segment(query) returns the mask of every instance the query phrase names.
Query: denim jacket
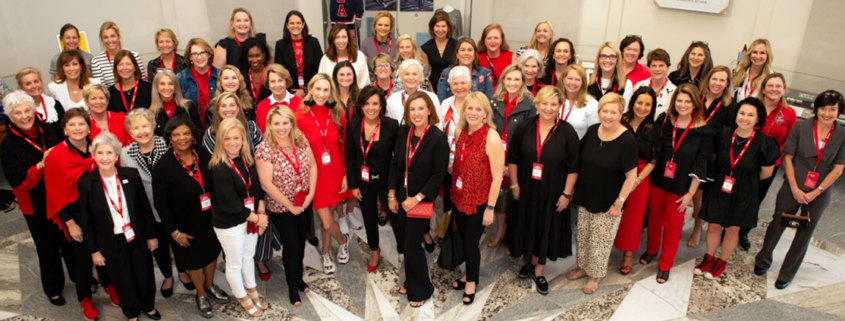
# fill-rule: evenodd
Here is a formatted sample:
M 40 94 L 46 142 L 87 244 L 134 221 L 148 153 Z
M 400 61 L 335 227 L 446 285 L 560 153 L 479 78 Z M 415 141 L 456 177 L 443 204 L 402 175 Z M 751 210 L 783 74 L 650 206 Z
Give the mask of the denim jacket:
M 192 101 L 195 106 L 199 106 L 197 99 L 198 93 L 198 86 L 196 81 L 193 79 L 192 68 L 189 67 L 181 71 L 177 76 L 177 80 L 181 88 L 182 92 L 184 98 Z M 211 65 L 211 74 L 209 78 L 209 100 L 213 100 L 215 95 L 219 70 Z
M 483 92 L 487 98 L 492 100 L 494 91 L 494 89 L 490 75 L 490 71 L 484 67 L 480 67 L 480 69 L 472 71 L 472 77 L 471 92 Z M 447 68 L 443 70 L 438 83 L 436 91 L 438 98 L 442 101 L 449 97 L 453 96 L 448 79 L 449 81 L 449 73 L 452 68 Z

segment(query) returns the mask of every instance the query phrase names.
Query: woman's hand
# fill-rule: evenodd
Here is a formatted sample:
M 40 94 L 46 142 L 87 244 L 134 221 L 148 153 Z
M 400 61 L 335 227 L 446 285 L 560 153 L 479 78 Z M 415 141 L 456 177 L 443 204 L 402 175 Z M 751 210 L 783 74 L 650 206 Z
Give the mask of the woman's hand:
M 293 215 L 297 215 L 301 214 L 304 210 L 305 208 L 301 206 L 294 206 L 288 209 Z
M 151 239 L 147 240 L 148 250 L 152 252 L 158 248 L 158 242 L 156 238 Z
M 412 209 L 419 203 L 416 198 L 417 197 L 409 197 L 404 201 L 402 202 L 402 206 L 406 213 Z
M 512 195 L 514 199 L 514 200 L 518 201 L 520 196 L 520 188 L 518 187 L 516 187 L 512 189 Z
M 563 195 L 561 195 L 558 200 L 557 205 L 556 203 L 557 208 L 557 212 L 561 212 L 569 205 L 570 201 L 570 199 Z
M 303 210 L 309 206 L 313 200 L 314 196 L 314 192 L 312 190 L 312 192 L 308 194 L 305 198 L 302 205 Z
M 266 214 L 259 214 L 258 217 L 258 221 L 257 219 L 256 225 L 261 228 L 266 229 L 268 225 L 268 219 Z
M 450 162 L 447 168 L 447 172 L 450 174 L 452 174 L 452 172 L 453 164 Z
M 305 92 L 301 89 L 295 89 L 293 92 L 295 96 L 299 97 L 300 98 L 304 98 L 305 96 Z
M 799 189 L 797 188 L 792 191 L 793 197 L 799 204 L 807 204 L 806 197 L 805 193 Z
M 92 259 L 93 263 L 97 266 L 105 266 L 105 260 L 101 253 L 97 252 L 98 253 L 92 254 Z
M 190 244 L 189 240 L 193 239 L 193 236 L 183 232 L 182 231 L 178 238 L 174 239 L 178 244 L 184 248 L 189 248 Z
M 815 189 L 810 192 L 806 193 L 804 193 L 804 199 L 806 203 L 804 204 L 808 204 L 815 200 L 821 193 L 818 189 Z
M 347 181 L 347 177 L 345 175 L 342 180 L 342 184 L 341 189 L 339 192 L 339 194 L 345 193 L 348 189 Z
M 682 197 L 678 199 L 675 203 L 679 203 L 679 205 L 677 209 L 678 212 L 685 213 L 685 211 L 688 205 L 691 201 L 693 196 L 688 192 L 686 192 Z
M 76 241 L 77 242 L 83 242 L 83 235 L 80 227 L 72 221 L 67 221 L 66 224 L 69 233 L 72 239 Z
M 356 188 L 354 189 L 351 190 L 351 191 L 353 195 L 358 201 L 362 201 L 362 195 L 360 191 L 360 189 Z
M 622 205 L 620 204 L 618 208 L 617 205 L 618 201 L 616 202 L 614 202 L 614 203 L 607 212 L 608 215 L 612 217 L 616 217 L 621 215 L 622 213 L 621 209 Z
M 485 209 L 483 216 L 483 220 L 482 222 L 483 226 L 488 226 L 492 224 L 494 219 L 494 210 L 487 208 L 489 209 Z
M 389 205 L 388 205 L 391 212 L 395 213 L 394 214 L 398 213 L 398 202 L 395 198 L 395 197 L 390 200 L 389 201 Z

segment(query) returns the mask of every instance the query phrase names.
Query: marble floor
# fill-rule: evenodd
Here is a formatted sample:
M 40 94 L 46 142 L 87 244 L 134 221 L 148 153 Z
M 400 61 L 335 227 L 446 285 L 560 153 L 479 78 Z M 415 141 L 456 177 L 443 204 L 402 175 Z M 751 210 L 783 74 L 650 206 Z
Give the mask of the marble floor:
M 693 268 L 704 252 L 704 242 L 694 249 L 683 245 L 692 231 L 692 219 L 687 220 L 670 281 L 662 286 L 655 282 L 656 262 L 645 266 L 635 263 L 631 274 L 624 276 L 618 273 L 623 254 L 615 249 L 611 255 L 608 272 L 596 294 L 586 295 L 581 291 L 586 280 L 568 281 L 564 275 L 576 266 L 574 256 L 548 263 L 545 273 L 550 283 L 550 294 L 540 296 L 531 280 L 516 277 L 522 261 L 506 256 L 504 247 L 490 248 L 485 245 L 495 231 L 492 225 L 481 240 L 482 265 L 475 303 L 471 305 L 461 305 L 461 291 L 451 290 L 450 283 L 462 273 L 463 266 L 453 271 L 440 269 L 435 261 L 440 248 L 427 257 L 435 289 L 433 297 L 420 308 L 412 308 L 398 290 L 404 275 L 390 225 L 379 228 L 383 256 L 379 267 L 374 273 L 366 274 L 368 251 L 364 230 L 352 230 L 349 264 L 339 265 L 335 274 L 323 275 L 318 248 L 306 245 L 305 280 L 313 290 L 303 297 L 303 306 L 295 307 L 289 303 L 279 252 L 268 264 L 273 274 L 269 281 L 259 281 L 259 291 L 271 302 L 270 307 L 259 320 L 654 320 L 796 320 L 845 320 L 845 253 L 842 232 L 834 233 L 829 229 L 843 226 L 843 198 L 834 198 L 821 230 L 823 237 L 816 237 L 795 280 L 786 290 L 774 289 L 776 272 L 794 233 L 787 230 L 776 249 L 774 266 L 766 278 L 752 273 L 754 255 L 761 245 L 764 228 L 770 219 L 774 199 L 772 194 L 761 208 L 760 228 L 751 231 L 752 248 L 750 252 L 738 251 L 731 260 L 725 274 L 715 281 L 693 276 Z M 0 215 L 0 320 L 82 320 L 81 310 L 76 303 L 73 285 L 69 280 L 64 292 L 69 304 L 59 307 L 51 305 L 41 290 L 35 249 L 19 211 Z M 174 295 L 166 300 L 157 293 L 156 306 L 166 320 L 205 320 L 196 313 L 193 294 L 177 282 Z M 236 302 L 214 306 L 215 320 L 234 320 L 249 319 Z M 101 313 L 101 320 L 125 320 L 119 308 L 111 306 L 101 289 L 94 300 Z M 219 269 L 214 281 L 229 293 L 228 285 Z M 157 288 L 162 278 L 157 269 Z

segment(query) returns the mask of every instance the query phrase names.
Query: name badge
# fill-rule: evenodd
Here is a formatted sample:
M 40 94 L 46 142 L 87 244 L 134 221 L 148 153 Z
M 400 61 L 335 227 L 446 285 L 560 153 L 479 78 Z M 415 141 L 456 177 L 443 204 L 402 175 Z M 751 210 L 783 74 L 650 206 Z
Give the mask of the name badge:
M 131 223 L 126 223 L 122 228 L 124 237 L 126 238 L 126 242 L 128 243 L 134 240 L 136 237 L 134 230 L 131 225 Z
M 305 82 L 303 76 L 300 75 L 298 78 L 298 83 L 301 89 L 305 84 Z
M 370 180 L 369 168 L 366 166 L 362 165 L 361 168 L 361 180 L 365 182 L 369 182 Z
M 404 188 L 408 189 L 407 188 L 408 186 L 408 178 L 407 173 L 406 171 L 404 178 Z
M 505 152 L 506 154 L 507 152 L 507 142 L 504 140 L 502 140 L 502 145 Z
M 322 165 L 327 165 L 331 164 L 331 156 L 328 151 L 324 151 L 322 154 L 321 159 Z
M 252 212 L 256 211 L 255 210 L 254 197 L 244 198 L 244 206 Z
M 204 211 L 211 209 L 212 205 L 209 192 L 204 194 L 200 195 L 200 198 L 201 210 Z
M 460 177 L 458 177 L 456 181 L 455 185 L 458 190 L 462 190 L 462 178 Z
M 723 183 L 721 190 L 726 193 L 731 194 L 732 193 L 732 189 L 735 184 L 735 178 L 728 176 L 726 176 Z
M 819 176 L 820 176 L 818 172 L 810 171 L 809 171 L 806 178 L 804 183 L 804 187 L 812 189 L 815 189 L 817 186 Z
M 533 163 L 532 170 L 532 178 L 536 180 L 542 180 L 543 164 L 537 163 Z
M 673 162 L 667 162 L 665 166 L 664 173 L 664 177 L 671 179 L 674 179 L 677 164 Z

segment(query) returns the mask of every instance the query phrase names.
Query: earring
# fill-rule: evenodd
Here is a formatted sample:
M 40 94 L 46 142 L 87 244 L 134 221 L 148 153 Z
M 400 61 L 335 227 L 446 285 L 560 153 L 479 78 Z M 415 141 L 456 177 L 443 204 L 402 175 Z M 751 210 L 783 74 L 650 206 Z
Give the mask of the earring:
M 192 139 L 192 141 L 193 145 L 197 145 L 197 143 L 196 139 Z

